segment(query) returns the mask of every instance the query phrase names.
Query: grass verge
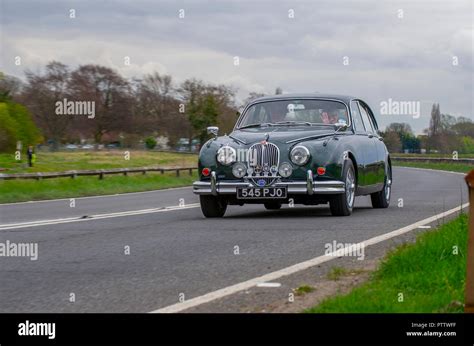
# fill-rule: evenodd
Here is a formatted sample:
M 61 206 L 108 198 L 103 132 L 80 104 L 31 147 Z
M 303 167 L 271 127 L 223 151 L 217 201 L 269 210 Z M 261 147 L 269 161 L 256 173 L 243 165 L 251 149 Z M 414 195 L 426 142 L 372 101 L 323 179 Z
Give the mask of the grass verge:
M 456 172 L 466 173 L 473 169 L 474 169 L 473 165 L 464 164 L 460 163 L 435 163 L 413 162 L 407 162 L 391 161 L 394 166 L 406 167 L 425 168 L 439 170 L 453 171 Z
M 94 176 L 88 177 L 78 177 L 74 179 L 68 178 L 61 178 L 38 180 L 10 180 L 4 181 L 0 180 L 0 203 L 5 203 L 73 197 L 79 197 L 143 191 L 161 189 L 173 187 L 188 186 L 197 179 L 197 172 L 192 175 L 182 172 L 180 177 L 176 177 L 175 172 L 162 174 L 158 173 L 152 173 L 123 176 L 110 175 L 101 180 Z
M 417 154 L 415 153 L 392 153 L 391 157 L 426 157 L 431 158 L 429 157 L 443 158 L 447 158 L 452 159 L 453 155 L 452 154 L 434 153 Z M 458 154 L 459 159 L 460 158 L 474 158 L 474 154 Z
M 303 285 L 295 289 L 294 290 L 296 296 L 301 296 L 314 291 L 314 287 L 312 287 L 308 285 Z
M 352 290 L 349 294 L 331 297 L 316 306 L 305 311 L 312 313 L 406 313 L 463 312 L 464 292 L 466 269 L 467 216 L 463 214 L 455 219 L 441 226 L 436 230 L 421 234 L 413 244 L 405 244 L 390 252 L 382 262 L 379 268 L 371 276 L 370 280 L 364 284 Z M 404 301 L 399 301 L 402 296 Z
M 148 151 L 129 151 L 129 156 L 126 156 L 125 150 L 112 150 L 108 151 L 48 152 L 38 151 L 36 161 L 33 167 L 28 167 L 25 154 L 21 161 L 16 161 L 13 154 L 0 154 L 0 168 L 6 169 L 2 173 L 51 172 L 73 170 L 83 170 L 140 167 L 148 166 L 171 167 L 179 166 L 183 167 L 190 166 L 192 167 L 197 166 L 197 155 L 195 154 Z

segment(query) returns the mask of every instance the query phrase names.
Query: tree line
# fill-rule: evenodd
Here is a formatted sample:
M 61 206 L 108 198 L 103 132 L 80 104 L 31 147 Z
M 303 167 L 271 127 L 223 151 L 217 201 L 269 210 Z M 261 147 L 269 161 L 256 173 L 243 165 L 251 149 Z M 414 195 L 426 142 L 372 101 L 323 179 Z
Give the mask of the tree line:
M 422 134 L 415 136 L 409 124 L 405 123 L 391 123 L 381 134 L 390 152 L 400 152 L 417 153 L 424 152 L 428 153 L 433 152 L 438 153 L 451 154 L 455 152 L 462 154 L 474 154 L 474 122 L 469 118 L 461 116 L 457 117 L 447 114 L 441 114 L 439 104 L 433 104 L 429 126 Z
M 229 133 L 233 128 L 240 106 L 235 100 L 236 89 L 226 85 L 209 83 L 192 78 L 176 84 L 170 75 L 154 72 L 139 78 L 127 79 L 111 68 L 99 65 L 89 64 L 72 68 L 60 62 L 52 61 L 41 72 L 25 71 L 25 81 L 0 73 L 0 151 L 11 151 L 19 140 L 26 146 L 40 143 L 47 144 L 53 149 L 65 143 L 78 143 L 85 140 L 94 144 L 115 143 L 128 148 L 145 145 L 151 148 L 155 146 L 157 137 L 167 138 L 171 148 L 184 138 L 202 143 L 209 137 L 206 131 L 207 126 L 218 125 L 223 133 Z M 413 152 L 474 153 L 474 123 L 468 118 L 441 114 L 439 104 L 433 104 L 429 126 L 422 135 L 415 136 L 408 123 L 392 123 L 381 133 L 389 150 L 393 152 Z M 94 102 L 94 118 L 57 113 L 57 103 L 65 100 L 72 102 Z M 263 95 L 252 91 L 245 102 Z M 282 94 L 282 89 L 277 87 L 274 94 Z
M 230 132 L 235 122 L 237 106 L 235 99 L 235 90 L 230 86 L 210 84 L 198 79 L 188 79 L 179 84 L 175 84 L 171 76 L 155 72 L 140 78 L 127 79 L 111 68 L 98 65 L 83 65 L 73 69 L 60 62 L 52 61 L 40 72 L 25 71 L 25 82 L 13 76 L 4 75 L 0 77 L 0 102 L 9 105 L 23 105 L 29 110 L 32 119 L 42 137 L 26 138 L 11 135 L 16 128 L 20 131 L 26 124 L 7 125 L 11 136 L 4 136 L 9 143 L 1 144 L 0 151 L 10 150 L 16 140 L 22 139 L 33 145 L 42 140 L 53 147 L 66 143 L 78 143 L 85 138 L 97 144 L 103 143 L 118 142 L 124 147 L 134 147 L 148 136 L 165 136 L 173 146 L 180 138 L 197 139 L 202 142 L 207 139 L 206 126 L 217 125 L 225 132 Z M 94 102 L 95 118 L 57 114 L 57 102 L 72 102 Z M 4 122 L 0 122 L 0 134 L 6 131 Z

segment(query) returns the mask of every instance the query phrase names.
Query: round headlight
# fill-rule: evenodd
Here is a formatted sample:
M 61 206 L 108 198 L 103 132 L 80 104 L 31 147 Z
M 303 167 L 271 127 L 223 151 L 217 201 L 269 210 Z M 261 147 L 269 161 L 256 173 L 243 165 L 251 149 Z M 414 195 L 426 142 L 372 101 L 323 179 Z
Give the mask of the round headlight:
M 233 148 L 229 146 L 222 146 L 217 152 L 217 160 L 220 164 L 228 166 L 235 162 L 236 162 L 236 150 Z
M 304 146 L 296 146 L 291 150 L 290 157 L 291 160 L 294 164 L 299 165 L 303 165 L 307 163 L 310 157 L 310 153 L 308 149 Z
M 279 173 L 282 177 L 286 178 L 290 176 L 291 176 L 293 168 L 292 168 L 291 164 L 287 162 L 283 162 L 280 166 L 279 169 Z
M 232 170 L 233 175 L 238 178 L 241 178 L 245 176 L 247 169 L 246 165 L 241 162 L 237 162 L 239 163 L 234 164 Z

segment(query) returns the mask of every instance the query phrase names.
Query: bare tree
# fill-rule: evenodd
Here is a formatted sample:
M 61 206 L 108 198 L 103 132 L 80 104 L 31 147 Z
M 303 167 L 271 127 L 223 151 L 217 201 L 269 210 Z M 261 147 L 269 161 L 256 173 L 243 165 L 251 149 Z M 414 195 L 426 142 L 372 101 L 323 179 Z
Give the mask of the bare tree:
M 112 131 L 119 131 L 126 130 L 130 122 L 131 109 L 130 90 L 130 86 L 128 82 L 116 72 L 110 68 L 98 65 L 84 65 L 78 67 L 71 75 L 69 86 L 71 94 L 75 100 L 95 102 L 95 119 L 82 118 L 81 121 L 82 125 L 91 132 L 96 143 L 101 143 L 103 135 Z
M 262 97 L 266 95 L 263 93 L 254 92 L 250 92 L 248 96 L 244 101 L 244 106 L 248 103 L 260 97 Z
M 0 97 L 3 99 L 14 98 L 20 94 L 23 87 L 23 83 L 19 78 L 9 75 L 3 74 L 5 73 L 0 72 Z
M 172 82 L 172 77 L 168 75 L 163 75 L 156 72 L 147 75 L 141 80 L 136 82 L 134 89 L 134 128 L 137 133 L 148 134 L 157 134 L 165 136 L 173 143 L 182 137 L 189 137 L 189 132 L 191 127 L 187 118 L 180 110 L 180 104 L 177 91 Z
M 71 75 L 68 67 L 60 62 L 52 61 L 46 67 L 44 74 L 26 71 L 27 84 L 25 86 L 19 100 L 29 108 L 37 125 L 42 129 L 45 136 L 52 141 L 52 148 L 55 149 L 64 137 L 71 122 L 71 119 L 63 115 L 56 114 L 56 102 L 61 100 L 69 96 L 68 87 Z

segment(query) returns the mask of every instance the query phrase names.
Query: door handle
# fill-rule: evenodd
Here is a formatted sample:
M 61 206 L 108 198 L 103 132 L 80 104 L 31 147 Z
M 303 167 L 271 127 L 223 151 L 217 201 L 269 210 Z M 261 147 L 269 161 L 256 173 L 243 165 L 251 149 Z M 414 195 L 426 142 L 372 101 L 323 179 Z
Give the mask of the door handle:
M 372 138 L 375 136 L 372 134 L 368 134 L 368 138 Z
M 384 141 L 383 137 L 379 136 L 378 138 L 380 141 Z

